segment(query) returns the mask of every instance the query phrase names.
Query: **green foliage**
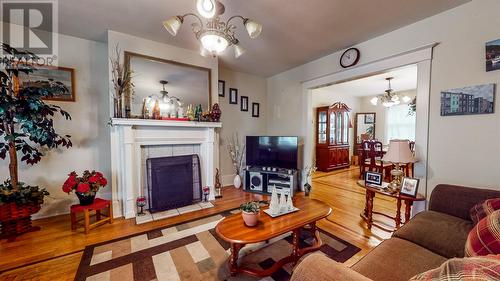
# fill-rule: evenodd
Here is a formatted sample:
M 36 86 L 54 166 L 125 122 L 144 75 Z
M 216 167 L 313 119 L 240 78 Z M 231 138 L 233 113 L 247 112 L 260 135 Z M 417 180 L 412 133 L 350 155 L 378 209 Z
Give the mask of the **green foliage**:
M 49 81 L 42 84 L 42 87 L 36 87 L 32 86 L 24 87 L 18 89 L 17 82 L 18 76 L 20 72 L 30 75 L 36 68 L 30 64 L 23 64 L 19 62 L 28 61 L 36 61 L 37 57 L 33 54 L 28 52 L 20 52 L 6 44 L 1 44 L 5 54 L 10 54 L 10 59 L 4 59 L 5 69 L 0 72 L 0 83 L 1 87 L 0 104 L 0 118 L 3 122 L 3 126 L 0 126 L 0 158 L 5 159 L 8 149 L 8 144 L 13 143 L 17 151 L 23 154 L 20 160 L 32 165 L 38 163 L 41 159 L 42 154 L 39 149 L 43 147 L 50 149 L 62 146 L 68 148 L 72 146 L 69 135 L 61 136 L 57 134 L 53 126 L 53 119 L 55 114 L 58 113 L 68 120 L 72 117 L 58 106 L 44 103 L 43 98 L 52 96 L 54 92 L 67 92 L 68 90 L 62 83 L 54 81 Z
M 19 181 L 17 190 L 14 189 L 9 179 L 2 184 L 0 184 L 0 205 L 10 203 L 16 203 L 20 205 L 31 203 L 38 204 L 42 204 L 44 196 L 49 195 L 49 194 L 45 189 L 41 189 L 37 186 L 30 186 L 23 183 Z
M 268 203 L 265 201 L 249 201 L 251 202 L 247 202 L 241 205 L 240 204 L 240 209 L 245 212 L 252 213 L 259 213 L 260 207 L 261 206 Z

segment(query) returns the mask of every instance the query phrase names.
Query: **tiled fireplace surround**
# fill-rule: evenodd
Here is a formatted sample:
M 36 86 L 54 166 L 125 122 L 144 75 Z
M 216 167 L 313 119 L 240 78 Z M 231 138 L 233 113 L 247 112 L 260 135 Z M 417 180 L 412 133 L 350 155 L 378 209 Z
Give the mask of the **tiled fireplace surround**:
M 136 216 L 136 205 L 135 201 L 138 196 L 146 195 L 146 159 L 152 157 L 161 157 L 196 154 L 200 156 L 202 186 L 211 186 L 211 194 L 209 199 L 213 199 L 214 174 L 216 157 L 215 153 L 216 137 L 215 129 L 221 127 L 221 123 L 152 120 L 129 119 L 112 119 L 111 141 L 112 171 L 112 197 L 115 217 L 123 216 L 128 219 Z

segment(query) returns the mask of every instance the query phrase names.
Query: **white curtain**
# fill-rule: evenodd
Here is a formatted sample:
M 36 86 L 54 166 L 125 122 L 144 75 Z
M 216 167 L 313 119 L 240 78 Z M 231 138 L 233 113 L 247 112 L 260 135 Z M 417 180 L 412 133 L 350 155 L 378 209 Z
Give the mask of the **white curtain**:
M 416 118 L 415 114 L 409 116 L 409 107 L 406 103 L 401 105 L 397 105 L 386 109 L 386 122 L 385 139 L 388 142 L 393 139 L 407 139 L 411 141 L 415 141 L 416 122 Z

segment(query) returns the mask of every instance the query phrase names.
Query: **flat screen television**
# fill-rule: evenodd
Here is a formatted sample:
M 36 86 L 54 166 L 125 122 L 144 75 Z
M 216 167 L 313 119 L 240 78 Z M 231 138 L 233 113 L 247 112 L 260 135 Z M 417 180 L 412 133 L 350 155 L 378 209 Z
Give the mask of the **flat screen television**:
M 287 169 L 297 169 L 298 165 L 298 137 L 280 136 L 246 136 L 246 165 L 253 166 L 282 168 Z

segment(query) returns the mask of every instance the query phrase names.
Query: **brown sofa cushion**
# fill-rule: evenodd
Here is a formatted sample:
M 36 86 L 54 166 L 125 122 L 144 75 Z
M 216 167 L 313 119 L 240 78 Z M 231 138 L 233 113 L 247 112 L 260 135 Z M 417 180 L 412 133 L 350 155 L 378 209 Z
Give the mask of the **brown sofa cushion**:
M 438 254 L 448 258 L 459 257 L 464 257 L 464 249 L 466 240 L 469 233 L 473 226 L 471 221 L 466 220 L 456 217 L 432 211 L 426 211 L 418 214 L 405 225 L 393 234 L 393 236 L 410 241 Z
M 294 269 L 291 281 L 319 281 L 317 280 L 326 281 L 369 281 L 371 280 L 349 268 L 339 263 L 338 263 L 322 254 L 312 254 L 308 256 Z
M 438 267 L 447 259 L 424 248 L 405 240 L 397 238 L 392 238 L 383 242 L 379 246 L 375 248 L 367 255 L 353 266 L 352 269 L 369 278 L 375 280 L 392 281 L 407 280 L 416 274 Z

